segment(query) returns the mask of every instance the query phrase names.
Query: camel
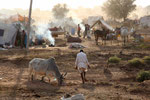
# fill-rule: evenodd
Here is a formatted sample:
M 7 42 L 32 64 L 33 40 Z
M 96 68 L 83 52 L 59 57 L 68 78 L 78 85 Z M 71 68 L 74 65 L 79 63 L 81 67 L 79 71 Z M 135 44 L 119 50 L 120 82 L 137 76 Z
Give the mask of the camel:
M 132 28 L 131 29 L 129 32 L 128 29 L 126 27 L 122 27 L 120 28 L 116 28 L 115 30 L 116 34 L 120 35 L 124 42 L 124 47 L 127 41 L 128 42 L 129 35 L 130 35 L 136 31 Z

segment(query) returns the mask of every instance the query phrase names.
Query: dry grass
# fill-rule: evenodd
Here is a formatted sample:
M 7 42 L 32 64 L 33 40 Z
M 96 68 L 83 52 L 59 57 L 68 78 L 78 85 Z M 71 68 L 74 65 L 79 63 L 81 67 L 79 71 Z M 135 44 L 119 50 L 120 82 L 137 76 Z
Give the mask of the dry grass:
M 133 59 L 128 61 L 128 64 L 134 67 L 138 67 L 144 64 L 142 59 L 138 58 L 133 58 Z

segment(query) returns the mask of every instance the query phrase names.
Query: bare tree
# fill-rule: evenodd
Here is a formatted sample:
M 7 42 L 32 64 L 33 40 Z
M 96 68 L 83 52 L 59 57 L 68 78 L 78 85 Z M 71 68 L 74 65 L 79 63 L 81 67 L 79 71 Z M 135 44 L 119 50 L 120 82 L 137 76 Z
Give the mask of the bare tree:
M 102 8 L 106 13 L 108 16 L 109 17 L 113 19 L 123 19 L 125 22 L 125 20 L 132 11 L 135 10 L 136 6 L 135 4 L 132 4 L 136 1 L 134 0 L 107 0 L 104 4 Z
M 52 10 L 53 14 L 53 15 L 56 19 L 60 19 L 65 18 L 67 14 L 69 11 L 69 9 L 68 9 L 66 4 L 58 4 L 54 6 Z

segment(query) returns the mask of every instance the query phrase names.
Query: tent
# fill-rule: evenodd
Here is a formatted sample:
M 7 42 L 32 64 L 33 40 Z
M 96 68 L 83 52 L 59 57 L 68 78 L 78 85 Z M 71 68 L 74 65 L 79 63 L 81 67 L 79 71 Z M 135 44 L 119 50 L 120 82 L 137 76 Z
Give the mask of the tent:
M 92 25 L 97 21 L 101 19 L 103 19 L 103 17 L 101 16 L 89 16 L 88 19 L 88 24 L 91 26 Z
M 93 16 L 92 18 L 92 16 L 88 18 L 88 23 L 91 27 L 92 29 L 95 25 L 99 24 L 100 26 L 105 28 L 111 31 L 114 31 L 114 28 L 107 24 L 103 19 L 103 17 L 99 16 Z
M 0 23 L 0 44 L 1 46 L 6 44 L 13 45 L 15 44 L 16 34 L 17 36 L 17 31 L 13 24 L 10 24 Z
M 150 14 L 149 16 L 145 16 L 140 18 L 140 23 L 142 26 L 146 26 L 150 27 Z

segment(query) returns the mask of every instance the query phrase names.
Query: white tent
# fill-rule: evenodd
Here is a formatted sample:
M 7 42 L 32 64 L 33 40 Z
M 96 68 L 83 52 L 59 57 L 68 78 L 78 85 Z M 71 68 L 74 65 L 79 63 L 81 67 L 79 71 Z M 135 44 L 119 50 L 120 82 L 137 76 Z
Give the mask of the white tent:
M 145 16 L 140 18 L 140 23 L 142 26 L 146 26 L 150 27 L 150 16 Z
M 10 24 L 0 23 L 0 45 L 3 45 L 9 43 L 7 44 L 14 45 L 15 44 L 16 34 L 17 36 L 17 31 L 13 24 Z
M 114 31 L 114 28 L 109 25 L 104 21 L 103 17 L 99 16 L 90 16 L 88 19 L 88 24 L 92 27 L 96 25 L 98 23 L 100 23 L 102 25 L 106 28 L 112 31 Z
M 103 17 L 101 16 L 89 16 L 88 19 L 88 23 L 91 27 L 96 21 L 103 19 Z

